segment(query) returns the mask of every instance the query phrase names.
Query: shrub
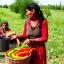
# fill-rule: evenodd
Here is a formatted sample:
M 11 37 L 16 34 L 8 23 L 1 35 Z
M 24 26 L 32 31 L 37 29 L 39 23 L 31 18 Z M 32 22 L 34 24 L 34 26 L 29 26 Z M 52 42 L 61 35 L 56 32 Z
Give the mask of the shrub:
M 50 15 L 51 17 L 51 14 L 50 9 L 43 9 L 43 13 L 47 16 L 47 19 Z
M 2 8 L 2 5 L 0 5 L 0 8 Z
M 25 18 L 25 10 L 26 6 L 28 6 L 31 2 L 32 4 L 33 0 L 16 0 L 16 2 L 11 5 L 10 4 L 10 9 L 15 12 L 18 13 L 20 13 L 22 18 Z
M 8 8 L 8 5 L 4 4 L 6 5 L 3 5 L 3 8 Z

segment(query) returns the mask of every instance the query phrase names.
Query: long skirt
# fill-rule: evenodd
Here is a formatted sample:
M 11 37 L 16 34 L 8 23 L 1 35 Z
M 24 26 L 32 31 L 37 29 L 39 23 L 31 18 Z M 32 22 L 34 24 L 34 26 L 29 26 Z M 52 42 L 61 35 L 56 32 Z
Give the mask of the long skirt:
M 30 61 L 30 64 L 46 64 L 46 49 L 44 44 L 43 46 L 35 47 L 37 49 L 33 51 L 32 54 Z

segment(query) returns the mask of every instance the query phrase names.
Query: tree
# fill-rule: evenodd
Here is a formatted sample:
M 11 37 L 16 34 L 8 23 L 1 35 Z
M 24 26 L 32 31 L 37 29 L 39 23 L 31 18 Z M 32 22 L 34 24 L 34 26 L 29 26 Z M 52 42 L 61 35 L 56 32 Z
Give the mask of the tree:
M 16 3 L 14 3 L 10 5 L 10 9 L 15 12 L 18 13 L 19 13 L 19 8 Z
M 6 5 L 3 5 L 3 8 L 8 8 L 8 5 L 4 4 Z
M 64 10 L 64 6 L 61 6 L 61 10 Z
M 26 6 L 27 6 L 31 3 L 35 1 L 31 0 L 16 0 L 16 2 L 11 5 L 10 4 L 10 9 L 16 12 L 16 13 L 20 13 L 22 18 L 25 18 L 25 10 Z
M 2 8 L 2 5 L 0 5 L 0 8 Z

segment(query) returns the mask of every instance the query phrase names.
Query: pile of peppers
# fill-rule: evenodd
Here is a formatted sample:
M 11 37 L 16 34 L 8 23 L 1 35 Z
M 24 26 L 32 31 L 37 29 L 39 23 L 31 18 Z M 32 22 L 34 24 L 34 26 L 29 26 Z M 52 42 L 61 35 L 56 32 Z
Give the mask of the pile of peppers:
M 18 59 L 23 59 L 30 55 L 32 51 L 33 50 L 37 50 L 34 48 L 22 48 L 20 49 L 12 49 L 8 51 L 7 52 L 7 56 L 11 58 Z

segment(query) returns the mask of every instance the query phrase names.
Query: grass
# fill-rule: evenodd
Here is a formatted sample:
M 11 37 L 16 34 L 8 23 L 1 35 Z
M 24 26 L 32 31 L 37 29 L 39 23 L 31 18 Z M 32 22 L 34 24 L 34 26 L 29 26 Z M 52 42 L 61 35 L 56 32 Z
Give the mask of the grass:
M 64 62 L 64 11 L 55 10 L 51 10 L 51 16 L 50 16 L 47 18 L 48 22 L 49 36 L 47 44 L 46 42 L 47 56 L 47 63 L 50 64 L 63 64 Z M 11 11 L 9 10 L 11 9 L 8 9 L 0 8 L 0 20 L 4 21 L 2 20 L 8 21 L 10 29 L 14 30 L 17 34 L 18 35 L 22 33 L 23 31 L 23 27 L 24 23 L 26 20 L 27 19 L 22 19 L 20 16 L 20 14 L 17 14 Z
M 9 9 L 0 8 L 0 19 L 3 21 L 8 21 L 10 29 L 16 31 L 17 34 L 20 34 L 23 30 L 23 28 L 22 28 L 25 21 L 25 19 L 21 19 L 20 14 L 17 14 L 13 12 Z
M 48 42 L 46 43 L 46 46 L 47 46 L 47 53 L 48 53 L 48 58 L 50 62 L 49 63 L 50 64 L 50 63 L 52 64 L 63 64 L 64 63 L 64 60 L 61 60 L 64 59 L 64 18 L 63 17 L 64 16 L 64 12 L 62 11 L 51 10 L 51 17 L 49 17 L 47 19 L 48 20 L 48 25 L 49 25 L 49 39 L 48 39 Z M 56 59 L 55 61 L 53 61 L 54 59 Z M 52 63 L 51 63 L 52 60 Z M 56 62 L 56 63 L 53 62 Z M 53 59 L 53 60 L 52 59 Z

